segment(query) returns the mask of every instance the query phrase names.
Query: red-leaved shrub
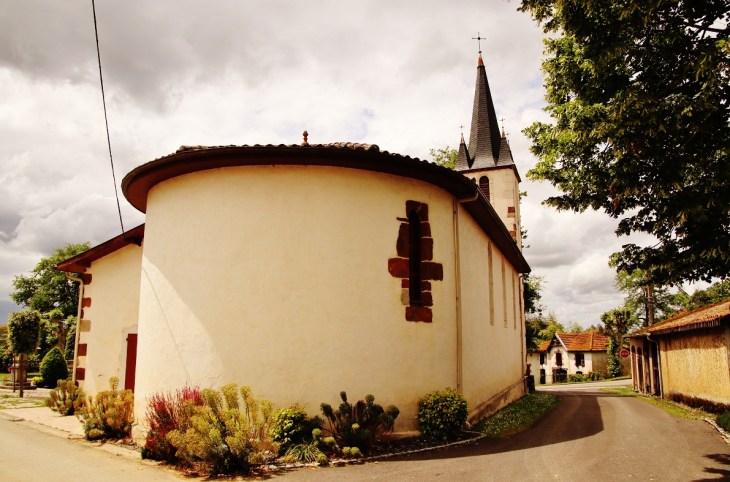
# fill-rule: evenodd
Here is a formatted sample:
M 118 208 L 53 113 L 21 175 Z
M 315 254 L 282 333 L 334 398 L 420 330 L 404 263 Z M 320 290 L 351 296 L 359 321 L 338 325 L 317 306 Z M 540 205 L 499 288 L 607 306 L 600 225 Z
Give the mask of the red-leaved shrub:
M 167 434 L 176 429 L 185 432 L 190 425 L 191 407 L 205 405 L 198 386 L 179 389 L 175 393 L 167 392 L 154 393 L 149 399 L 146 414 L 146 418 L 149 429 L 147 434 L 145 447 L 142 457 L 157 460 L 174 461 L 176 450 L 166 438 Z

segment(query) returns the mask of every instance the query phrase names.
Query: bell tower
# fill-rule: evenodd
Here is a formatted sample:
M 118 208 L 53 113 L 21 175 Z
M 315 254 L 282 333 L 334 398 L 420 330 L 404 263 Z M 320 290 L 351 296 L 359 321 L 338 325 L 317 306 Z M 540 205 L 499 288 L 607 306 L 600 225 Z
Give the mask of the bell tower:
M 519 184 L 521 180 L 512 156 L 510 147 L 504 132 L 500 132 L 483 60 L 480 52 L 478 62 L 476 83 L 471 126 L 468 147 L 462 134 L 455 170 L 469 178 L 479 186 L 520 248 L 522 248 L 519 196 Z

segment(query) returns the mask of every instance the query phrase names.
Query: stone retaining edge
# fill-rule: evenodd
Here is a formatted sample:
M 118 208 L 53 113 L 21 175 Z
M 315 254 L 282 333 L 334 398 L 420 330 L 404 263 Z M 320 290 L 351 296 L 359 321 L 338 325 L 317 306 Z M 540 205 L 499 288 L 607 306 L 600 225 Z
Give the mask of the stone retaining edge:
M 720 435 L 727 444 L 730 445 L 730 433 L 729 433 L 719 426 L 714 420 L 707 418 L 703 419 L 714 428 Z

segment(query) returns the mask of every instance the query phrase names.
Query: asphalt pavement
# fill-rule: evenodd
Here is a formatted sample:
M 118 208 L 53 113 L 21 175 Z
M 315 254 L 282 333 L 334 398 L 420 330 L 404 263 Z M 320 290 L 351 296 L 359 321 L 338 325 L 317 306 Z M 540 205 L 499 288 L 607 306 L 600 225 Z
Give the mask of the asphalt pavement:
M 619 397 L 601 392 L 595 383 L 593 387 L 568 385 L 547 388 L 562 398 L 563 402 L 529 429 L 516 435 L 500 439 L 484 439 L 466 446 L 352 466 L 295 470 L 271 474 L 265 478 L 284 482 L 305 481 L 452 481 L 539 481 L 554 480 L 573 481 L 642 480 L 673 481 L 730 480 L 730 448 L 710 425 L 702 421 L 678 419 L 659 408 L 635 398 Z M 187 479 L 167 469 L 127 456 L 107 453 L 86 442 L 67 440 L 31 429 L 27 422 L 14 422 L 0 418 L 0 481 L 17 482 L 48 480 L 158 481 Z

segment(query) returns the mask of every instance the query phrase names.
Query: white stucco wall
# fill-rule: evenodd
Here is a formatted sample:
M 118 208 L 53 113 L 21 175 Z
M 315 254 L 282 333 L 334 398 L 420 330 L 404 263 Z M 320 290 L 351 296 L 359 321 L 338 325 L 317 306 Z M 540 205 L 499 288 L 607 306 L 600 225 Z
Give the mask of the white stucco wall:
M 463 391 L 472 409 L 476 409 L 481 402 L 489 400 L 508 386 L 521 383 L 524 372 L 524 330 L 520 310 L 521 305 L 519 279 L 514 269 L 494 246 L 486 235 L 463 208 L 459 205 L 459 247 L 461 263 L 461 293 L 463 320 L 463 362 L 464 366 Z M 492 252 L 493 297 L 489 297 L 489 248 Z M 521 384 L 508 401 L 512 401 L 525 393 Z M 491 298 L 495 304 L 492 311 L 489 306 Z M 502 266 L 506 283 L 502 284 Z
M 79 331 L 79 343 L 87 343 L 87 355 L 78 357 L 78 366 L 85 369 L 85 379 L 78 382 L 88 396 L 109 388 L 108 379 L 114 376 L 119 377 L 119 387 L 124 389 L 127 346 L 127 334 L 136 333 L 139 307 L 140 277 L 143 247 L 131 244 L 93 262 L 86 272 L 92 275 L 91 283 L 84 287 L 84 298 L 91 298 L 91 306 L 85 307 L 83 320 L 90 322 L 88 331 Z
M 224 168 L 190 174 L 160 183 L 149 193 L 140 303 L 138 365 L 155 369 L 138 370 L 135 401 L 137 418 L 141 421 L 147 396 L 156 391 L 192 384 L 215 388 L 231 382 L 250 385 L 257 397 L 274 401 L 280 407 L 302 402 L 312 415 L 318 413 L 320 402 L 336 403 L 342 389 L 354 400 L 372 392 L 377 402 L 397 405 L 401 410 L 397 430 L 414 429 L 418 398 L 432 390 L 456 385 L 456 343 L 452 203 L 450 194 L 424 182 L 372 172 L 328 167 L 264 166 Z M 427 203 L 434 246 L 434 261 L 443 264 L 444 281 L 432 281 L 433 324 L 407 322 L 401 298 L 401 280 L 389 275 L 387 261 L 396 255 L 396 239 L 407 199 Z

